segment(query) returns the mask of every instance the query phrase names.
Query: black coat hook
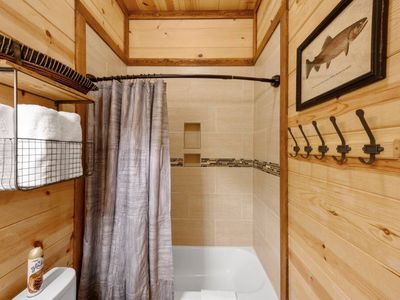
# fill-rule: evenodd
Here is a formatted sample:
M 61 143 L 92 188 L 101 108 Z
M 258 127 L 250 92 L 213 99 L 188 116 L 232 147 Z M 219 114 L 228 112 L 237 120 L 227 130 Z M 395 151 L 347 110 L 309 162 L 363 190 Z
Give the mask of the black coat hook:
M 341 156 L 339 160 L 336 156 L 332 156 L 334 160 L 340 164 L 342 164 L 347 160 L 346 155 L 347 153 L 351 151 L 351 147 L 348 145 L 346 145 L 346 142 L 336 122 L 336 118 L 333 116 L 331 116 L 330 119 L 341 141 L 341 145 L 338 145 L 336 149 L 339 154 L 340 152 Z
M 301 155 L 301 157 L 306 158 L 308 158 L 310 154 L 310 153 L 313 149 L 310 144 L 308 139 L 305 134 L 303 130 L 302 125 L 298 125 L 299 128 L 306 142 L 306 146 L 304 147 L 304 151 L 308 154 L 304 155 Z
M 300 147 L 299 147 L 297 142 L 291 130 L 291 128 L 288 128 L 288 130 L 291 136 L 295 143 L 295 147 L 294 145 L 293 150 L 295 153 L 295 155 L 293 155 L 289 153 L 289 154 L 291 157 L 295 157 L 297 156 L 299 151 L 300 151 Z
M 367 162 L 364 158 L 360 157 L 358 158 L 361 163 L 366 164 L 373 164 L 376 159 L 376 155 L 383 151 L 384 151 L 384 146 L 383 148 L 380 144 L 376 144 L 376 141 L 374 136 L 368 124 L 365 119 L 364 114 L 365 114 L 363 110 L 359 108 L 356 112 L 356 114 L 359 118 L 363 127 L 367 134 L 369 138 L 370 142 L 370 144 L 365 144 L 362 149 L 365 153 L 370 155 L 369 159 Z
M 322 144 L 318 146 L 318 152 L 320 152 L 322 156 L 314 155 L 317 159 L 322 160 L 325 156 L 325 155 L 328 151 L 329 150 L 328 146 L 326 146 L 325 142 L 317 126 L 317 122 L 315 121 L 313 121 L 312 124 L 314 127 L 320 139 Z

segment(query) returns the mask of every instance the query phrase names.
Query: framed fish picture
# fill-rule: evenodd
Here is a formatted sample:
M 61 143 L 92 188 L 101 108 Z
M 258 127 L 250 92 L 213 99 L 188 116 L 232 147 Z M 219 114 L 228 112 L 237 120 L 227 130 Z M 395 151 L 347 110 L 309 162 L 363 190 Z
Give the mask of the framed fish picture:
M 297 49 L 296 90 L 296 110 L 300 111 L 331 99 L 336 98 L 344 94 L 382 79 L 386 77 L 386 60 L 388 9 L 388 0 L 342 0 L 334 9 Z

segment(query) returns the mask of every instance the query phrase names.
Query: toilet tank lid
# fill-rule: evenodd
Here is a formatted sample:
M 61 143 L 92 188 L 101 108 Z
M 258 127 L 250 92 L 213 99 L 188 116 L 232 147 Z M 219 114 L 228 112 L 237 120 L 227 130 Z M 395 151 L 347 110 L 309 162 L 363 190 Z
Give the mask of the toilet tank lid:
M 51 299 L 64 293 L 67 288 L 76 288 L 75 283 L 76 274 L 74 268 L 61 267 L 57 267 L 50 270 L 44 275 L 44 279 L 41 292 L 36 296 L 29 299 L 35 300 L 44 299 Z M 26 289 L 12 299 L 17 300 L 22 299 L 26 299 L 27 289 Z M 72 282 L 73 286 L 70 286 Z

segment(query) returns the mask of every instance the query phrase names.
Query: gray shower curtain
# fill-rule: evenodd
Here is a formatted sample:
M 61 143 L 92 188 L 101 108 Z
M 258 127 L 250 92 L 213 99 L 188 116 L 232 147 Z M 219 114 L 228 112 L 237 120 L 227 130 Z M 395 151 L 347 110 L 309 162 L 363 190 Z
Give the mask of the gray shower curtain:
M 79 299 L 96 299 L 173 300 L 173 277 L 170 208 L 170 165 L 168 131 L 168 123 L 165 85 L 164 81 L 134 80 L 126 80 L 121 83 L 117 81 L 99 83 L 99 90 L 95 92 L 96 102 L 96 111 L 95 118 L 89 117 L 95 123 L 96 133 L 95 173 L 86 180 L 86 207 L 83 260 L 79 292 Z

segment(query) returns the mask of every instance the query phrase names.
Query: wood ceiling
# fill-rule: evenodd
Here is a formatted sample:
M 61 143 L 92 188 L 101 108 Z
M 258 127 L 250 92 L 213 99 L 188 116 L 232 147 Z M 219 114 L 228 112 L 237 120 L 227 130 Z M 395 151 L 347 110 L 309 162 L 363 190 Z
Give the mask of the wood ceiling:
M 130 14 L 140 13 L 161 12 L 186 11 L 230 11 L 253 10 L 255 7 L 257 0 L 122 0 Z

